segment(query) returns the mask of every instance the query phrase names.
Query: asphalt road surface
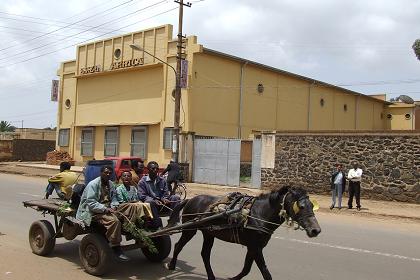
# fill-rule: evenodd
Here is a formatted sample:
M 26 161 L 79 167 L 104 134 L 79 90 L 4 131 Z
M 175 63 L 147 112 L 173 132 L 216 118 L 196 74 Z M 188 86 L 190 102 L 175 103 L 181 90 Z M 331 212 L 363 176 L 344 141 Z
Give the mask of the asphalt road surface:
M 317 216 L 323 231 L 318 238 L 310 239 L 303 232 L 283 227 L 279 228 L 264 251 L 266 261 L 274 279 L 364 280 L 395 280 L 416 280 L 420 279 L 420 224 L 376 219 L 324 214 L 320 213 Z M 42 257 L 32 254 L 28 242 L 28 228 L 33 221 L 44 218 L 39 212 L 22 207 L 22 200 L 41 199 L 45 185 L 45 179 L 12 175 L 0 174 L 0 279 L 99 279 L 85 273 L 80 265 L 78 253 L 79 238 L 73 241 L 59 239 L 53 253 L 47 257 Z M 207 279 L 200 255 L 202 237 L 199 233 L 181 252 L 176 271 L 167 271 L 162 264 L 152 264 L 137 250 L 127 252 L 132 261 L 125 263 L 116 263 L 103 279 L 188 279 L 192 280 Z M 246 249 L 237 245 L 216 241 L 212 254 L 212 267 L 218 279 L 226 279 L 237 274 L 241 270 Z M 263 279 L 255 264 L 246 279 L 252 280 Z M 174 234 L 171 241 L 176 242 L 179 236 Z

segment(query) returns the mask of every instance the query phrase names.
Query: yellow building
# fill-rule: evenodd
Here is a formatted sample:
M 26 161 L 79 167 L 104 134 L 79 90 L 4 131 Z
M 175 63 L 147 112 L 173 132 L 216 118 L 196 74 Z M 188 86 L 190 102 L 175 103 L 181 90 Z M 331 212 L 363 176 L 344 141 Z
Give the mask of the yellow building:
M 99 159 L 109 156 L 141 156 L 148 161 L 155 160 L 162 164 L 168 162 L 172 155 L 172 130 L 174 119 L 174 100 L 172 95 L 175 85 L 175 73 L 171 68 L 159 61 L 156 57 L 175 67 L 176 63 L 176 42 L 173 38 L 171 25 L 166 25 L 77 46 L 76 60 L 62 62 L 58 72 L 60 79 L 60 93 L 58 105 L 58 149 L 68 151 L 78 163 L 94 158 Z M 377 130 L 396 129 L 389 123 L 396 118 L 387 118 L 392 103 L 278 69 L 208 49 L 197 43 L 197 38 L 193 36 L 185 39 L 185 57 L 188 63 L 187 86 L 182 89 L 180 161 L 188 161 L 191 157 L 186 150 L 192 134 L 197 135 L 246 139 L 252 137 L 253 131 L 270 130 L 317 130 Z M 400 128 L 412 129 L 413 120 L 401 120 Z M 130 48 L 129 44 L 136 44 L 155 56 Z

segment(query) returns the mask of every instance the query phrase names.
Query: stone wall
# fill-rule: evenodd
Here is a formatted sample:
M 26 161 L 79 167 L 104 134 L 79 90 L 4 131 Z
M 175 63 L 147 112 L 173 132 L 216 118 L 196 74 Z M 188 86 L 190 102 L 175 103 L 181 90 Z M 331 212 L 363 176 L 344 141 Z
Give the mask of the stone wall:
M 45 140 L 20 139 L 13 139 L 13 149 L 12 156 L 13 160 L 32 161 L 45 161 L 47 152 L 55 150 L 55 141 Z
M 344 133 L 277 133 L 275 139 L 275 153 L 274 168 L 262 168 L 261 181 L 263 188 L 272 188 L 284 184 L 302 186 L 314 193 L 330 193 L 329 179 L 335 164 L 341 163 L 346 171 L 351 168 L 351 163 L 356 160 L 363 170 L 362 185 L 362 197 L 385 200 L 420 203 L 420 132 L 390 133 Z

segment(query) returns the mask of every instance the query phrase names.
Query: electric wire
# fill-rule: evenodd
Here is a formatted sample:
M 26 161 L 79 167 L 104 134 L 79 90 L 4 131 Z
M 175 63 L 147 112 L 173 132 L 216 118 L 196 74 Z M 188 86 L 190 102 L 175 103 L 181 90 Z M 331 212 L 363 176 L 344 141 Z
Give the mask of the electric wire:
M 5 66 L 0 66 L 0 70 L 2 68 L 7 68 L 11 66 L 23 63 L 38 58 L 66 49 L 80 44 L 86 42 L 88 42 L 101 37 L 110 33 L 111 32 L 107 32 L 91 38 L 87 40 L 76 43 L 50 52 L 44 53 L 34 57 L 29 58 L 24 60 L 9 64 Z M 159 13 L 152 16 L 133 23 L 114 30 L 115 31 L 117 31 L 128 27 L 139 23 L 143 21 L 148 20 L 157 16 L 173 11 L 177 9 L 177 7 L 170 9 Z
M 59 28 L 42 35 L 37 36 L 29 39 L 19 43 L 21 44 L 25 44 L 32 41 L 43 37 L 49 34 L 51 34 L 60 30 L 62 30 L 69 27 L 81 22 L 88 20 L 92 19 L 91 18 L 101 14 L 108 11 L 113 10 L 117 8 L 130 2 L 135 1 L 133 0 L 129 0 L 106 10 L 93 15 L 86 18 L 84 18 L 75 22 L 71 23 Z M 3 51 L 11 48 L 13 46 L 11 46 L 4 48 L 0 49 L 0 51 Z
M 106 22 L 86 30 L 82 31 L 78 33 L 67 36 L 64 38 L 56 42 L 53 42 L 42 45 L 13 55 L 8 57 L 2 58 L 0 58 L 0 62 L 1 61 L 13 58 L 20 55 L 35 51 L 35 50 L 59 43 L 61 43 L 62 40 L 67 38 L 71 38 L 77 35 L 83 34 L 96 28 L 107 24 L 113 22 L 122 18 L 125 18 L 130 15 L 133 15 L 139 12 L 143 11 L 161 4 L 165 2 L 167 2 L 167 0 L 163 0 L 159 2 L 158 2 L 140 9 L 112 20 Z M 113 32 L 118 31 L 127 27 L 126 25 L 125 27 L 119 28 L 105 33 L 98 36 L 94 37 L 95 38 L 102 36 L 106 34 L 115 33 Z M 78 43 L 71 45 L 72 46 L 80 44 L 82 42 L 78 42 Z M 92 38 L 85 40 L 84 42 L 92 40 Z

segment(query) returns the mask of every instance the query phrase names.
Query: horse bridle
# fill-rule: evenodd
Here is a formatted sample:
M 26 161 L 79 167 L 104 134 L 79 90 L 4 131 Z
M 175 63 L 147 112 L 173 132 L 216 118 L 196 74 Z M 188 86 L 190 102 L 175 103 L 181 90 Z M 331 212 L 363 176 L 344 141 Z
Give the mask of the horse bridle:
M 293 197 L 293 193 L 289 190 L 283 197 L 283 199 L 281 205 L 281 209 L 279 213 L 279 216 L 284 218 L 287 223 L 291 225 L 294 221 L 297 225 L 298 226 L 294 228 L 303 230 L 302 226 L 300 225 L 301 221 L 307 216 L 298 215 L 300 216 L 297 215 L 300 210 L 300 205 L 303 200 L 308 200 L 312 202 L 309 198 L 309 196 L 308 195 L 301 197 L 294 202 L 292 208 L 293 211 L 297 220 L 295 220 L 290 216 L 288 215 L 286 210 L 285 207 L 285 201 L 288 194 L 291 194 Z M 313 216 L 315 215 L 313 214 L 311 215 L 307 215 L 308 217 Z

